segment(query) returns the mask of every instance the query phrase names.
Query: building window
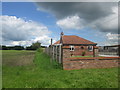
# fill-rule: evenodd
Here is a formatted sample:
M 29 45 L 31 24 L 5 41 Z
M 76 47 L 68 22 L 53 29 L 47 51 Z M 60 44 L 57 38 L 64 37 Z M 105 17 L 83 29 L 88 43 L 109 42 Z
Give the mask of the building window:
M 90 51 L 93 51 L 93 46 L 88 46 L 88 50 Z
M 70 51 L 74 51 L 75 47 L 74 49 L 74 46 L 70 46 Z
M 84 49 L 83 45 L 82 47 L 81 45 L 80 49 Z

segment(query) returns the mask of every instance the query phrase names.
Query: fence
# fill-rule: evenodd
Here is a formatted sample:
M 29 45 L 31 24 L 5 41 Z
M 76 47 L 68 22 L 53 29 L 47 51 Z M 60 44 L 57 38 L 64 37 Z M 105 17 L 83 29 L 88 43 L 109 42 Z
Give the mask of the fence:
M 99 54 L 102 55 L 117 55 L 118 56 L 119 55 L 118 48 L 119 47 L 107 47 L 103 46 L 105 47 L 100 47 L 99 50 Z
M 50 57 L 51 55 L 52 60 L 55 60 L 59 62 L 60 63 L 62 63 L 62 52 L 61 54 L 62 50 L 62 45 L 60 44 L 55 44 L 57 45 L 53 45 L 51 46 L 46 48 L 45 51 Z

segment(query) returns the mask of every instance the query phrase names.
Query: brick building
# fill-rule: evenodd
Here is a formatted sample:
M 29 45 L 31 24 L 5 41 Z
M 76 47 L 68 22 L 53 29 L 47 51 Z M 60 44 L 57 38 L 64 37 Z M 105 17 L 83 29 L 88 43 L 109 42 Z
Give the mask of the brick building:
M 97 51 L 98 50 L 96 45 L 98 44 L 85 39 L 78 36 L 72 35 L 64 35 L 62 31 L 61 35 L 60 40 L 54 43 L 53 45 L 62 45 L 62 51 L 61 49 L 62 53 L 63 59 L 66 58 L 68 58 L 72 56 L 93 56 L 93 57 L 97 55 L 96 53 Z
M 45 52 L 49 55 L 50 55 L 52 59 L 50 59 L 52 63 L 52 60 L 56 60 L 59 63 L 61 63 L 64 70 L 78 69 L 85 68 L 105 68 L 114 67 L 118 66 L 117 59 L 119 57 L 108 57 L 110 58 L 106 57 L 107 58 L 103 57 L 98 57 L 98 50 L 97 43 L 95 43 L 85 39 L 78 36 L 72 35 L 64 35 L 62 31 L 60 38 L 60 40 L 59 40 L 53 44 L 52 43 L 52 38 L 51 41 L 51 45 L 45 49 Z M 75 57 L 77 56 L 94 56 L 92 57 Z

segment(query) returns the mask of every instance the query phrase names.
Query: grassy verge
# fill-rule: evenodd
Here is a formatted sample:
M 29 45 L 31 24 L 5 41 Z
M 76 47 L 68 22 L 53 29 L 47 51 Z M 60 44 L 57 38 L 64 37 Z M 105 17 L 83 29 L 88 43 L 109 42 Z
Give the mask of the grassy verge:
M 70 56 L 73 57 L 94 57 L 92 56 Z M 104 57 L 102 56 L 97 56 L 100 57 Z
M 94 57 L 92 56 L 71 56 L 74 57 Z
M 12 66 L 4 65 L 3 68 L 3 88 L 117 88 L 118 86 L 118 70 L 117 68 L 103 69 L 86 69 L 74 70 L 66 71 L 61 69 L 59 65 L 55 62 L 50 60 L 50 57 L 47 55 L 38 51 L 37 51 L 35 55 L 35 57 L 33 61 L 33 64 L 25 66 Z M 4 53 L 3 54 L 4 56 Z M 4 58 L 3 59 L 4 61 Z

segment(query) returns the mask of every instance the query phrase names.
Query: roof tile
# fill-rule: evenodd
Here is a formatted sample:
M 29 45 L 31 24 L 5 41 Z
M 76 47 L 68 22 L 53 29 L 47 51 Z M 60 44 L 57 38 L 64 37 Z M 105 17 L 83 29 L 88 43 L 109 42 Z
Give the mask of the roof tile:
M 78 44 L 98 44 L 93 42 L 92 42 L 83 38 L 73 35 L 68 35 L 70 36 L 67 35 L 63 35 L 62 38 L 62 43 L 65 44 L 75 44 L 73 45 Z M 53 44 L 59 44 L 60 42 L 60 40 L 55 43 Z

